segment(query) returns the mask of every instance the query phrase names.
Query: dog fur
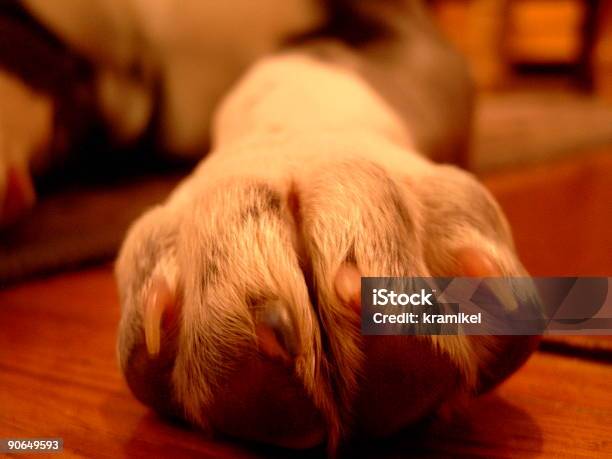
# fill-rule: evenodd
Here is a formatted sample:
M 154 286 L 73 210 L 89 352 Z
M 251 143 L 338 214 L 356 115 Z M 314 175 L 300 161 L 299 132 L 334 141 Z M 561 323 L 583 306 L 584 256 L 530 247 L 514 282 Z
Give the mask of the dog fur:
M 490 389 L 519 366 L 535 346 L 535 338 L 476 337 L 364 337 L 359 334 L 359 315 L 354 306 L 358 276 L 517 276 L 526 274 L 515 253 L 508 225 L 491 195 L 467 171 L 434 161 L 461 163 L 468 148 L 473 93 L 462 60 L 439 38 L 419 1 L 256 2 L 236 0 L 224 3 L 186 2 L 179 7 L 168 0 L 98 0 L 86 3 L 66 0 L 62 9 L 55 2 L 25 0 L 31 11 L 66 41 L 96 62 L 96 100 L 116 139 L 128 143 L 144 131 L 161 99 L 159 142 L 176 154 L 192 154 L 212 145 L 207 156 L 166 202 L 150 210 L 132 225 L 117 260 L 116 271 L 122 309 L 118 345 L 120 365 L 135 396 L 161 412 L 185 418 L 207 431 L 294 448 L 304 448 L 326 443 L 331 454 L 355 435 L 388 436 L 431 413 L 454 406 L 460 398 Z M 78 19 L 94 13 L 101 19 L 95 28 Z

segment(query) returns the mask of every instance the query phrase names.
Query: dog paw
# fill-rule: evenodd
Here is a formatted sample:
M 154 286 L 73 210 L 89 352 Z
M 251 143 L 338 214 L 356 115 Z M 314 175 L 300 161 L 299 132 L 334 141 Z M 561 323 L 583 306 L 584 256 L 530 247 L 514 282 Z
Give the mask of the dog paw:
M 50 98 L 34 91 L 18 79 L 6 72 L 0 70 L 0 94 L 3 104 L 0 108 L 0 227 L 11 224 L 29 210 L 35 202 L 35 193 L 30 171 L 34 162 L 40 166 L 45 162 L 42 153 L 50 142 L 53 123 L 53 106 Z
M 322 350 L 316 315 L 310 303 L 308 290 L 296 248 L 296 234 L 286 200 L 278 190 L 258 181 L 237 180 L 193 196 L 178 206 L 169 205 L 153 209 L 134 225 L 127 238 L 117 263 L 117 272 L 123 309 L 119 335 L 119 356 L 126 379 L 137 398 L 161 411 L 186 418 L 207 430 L 242 438 L 294 448 L 313 446 L 323 441 L 325 430 L 318 392 L 325 384 L 315 365 Z
M 162 412 L 186 418 L 208 431 L 294 448 L 314 446 L 326 440 L 331 449 L 350 434 L 388 435 L 432 412 L 462 392 L 486 390 L 519 366 L 532 346 L 531 341 L 475 340 L 468 337 L 365 337 L 360 334 L 360 276 L 512 276 L 525 274 L 515 255 L 507 223 L 491 196 L 469 175 L 452 167 L 414 164 L 395 169 L 361 158 L 339 161 L 325 161 L 279 173 L 266 180 L 245 175 L 207 183 L 195 174 L 167 204 L 147 212 L 131 229 L 120 254 L 116 267 L 122 310 L 118 344 L 121 367 L 132 390 L 138 399 Z M 501 369 L 496 369 L 507 345 L 528 350 Z
M 12 224 L 28 211 L 34 204 L 36 197 L 31 177 L 26 167 L 22 167 L 17 165 L 7 164 L 0 155 L 0 228 Z

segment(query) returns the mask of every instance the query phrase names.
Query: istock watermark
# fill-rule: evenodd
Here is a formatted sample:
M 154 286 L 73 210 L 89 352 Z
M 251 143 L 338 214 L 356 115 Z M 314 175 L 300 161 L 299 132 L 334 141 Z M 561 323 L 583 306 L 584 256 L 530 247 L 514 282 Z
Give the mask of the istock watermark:
M 362 278 L 361 292 L 362 314 L 362 334 L 369 335 L 526 335 L 555 334 L 581 335 L 612 334 L 612 277 L 462 278 L 453 278 Z

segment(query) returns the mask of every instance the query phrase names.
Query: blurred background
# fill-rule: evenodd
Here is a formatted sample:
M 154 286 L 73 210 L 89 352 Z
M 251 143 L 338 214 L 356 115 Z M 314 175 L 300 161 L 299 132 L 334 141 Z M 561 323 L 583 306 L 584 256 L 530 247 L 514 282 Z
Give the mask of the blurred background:
M 612 2 L 605 0 L 429 0 L 428 4 L 435 20 L 453 45 L 466 57 L 478 90 L 478 99 L 469 167 L 493 192 L 506 212 L 513 228 L 519 253 L 529 271 L 535 275 L 609 275 L 612 271 L 612 23 Z M 160 201 L 193 165 L 151 161 L 148 145 L 141 146 L 141 154 L 126 155 L 95 144 L 82 147 L 88 154 L 78 154 L 76 163 L 37 183 L 41 198 L 33 212 L 17 224 L 0 231 L 0 285 L 40 274 L 112 259 L 127 227 L 146 207 Z
M 477 89 L 477 106 L 468 168 L 476 174 L 492 192 L 502 207 L 511 225 L 517 250 L 527 270 L 534 276 L 612 276 L 612 0 L 430 0 L 430 4 L 434 18 L 445 36 L 467 60 Z M 608 363 L 612 350 L 612 336 L 547 336 L 542 345 L 543 349 L 578 355 L 591 359 L 595 353 Z
M 570 91 L 581 91 L 612 99 L 612 3 L 604 0 L 431 0 L 431 6 L 438 23 L 446 35 L 469 60 L 476 80 L 480 88 L 491 90 L 526 88 L 556 89 Z
M 610 275 L 612 271 L 612 101 L 612 2 L 605 0 L 432 0 L 431 5 L 435 18 L 446 36 L 467 59 L 479 92 L 470 168 L 480 175 L 504 207 L 513 228 L 518 249 L 527 268 L 535 275 Z

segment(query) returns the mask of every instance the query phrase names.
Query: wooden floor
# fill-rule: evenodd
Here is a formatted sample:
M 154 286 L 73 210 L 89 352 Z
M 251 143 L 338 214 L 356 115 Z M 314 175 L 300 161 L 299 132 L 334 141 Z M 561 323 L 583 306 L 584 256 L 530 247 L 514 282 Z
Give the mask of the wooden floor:
M 184 427 L 171 425 L 150 412 L 131 396 L 121 377 L 116 364 L 114 342 L 116 326 L 119 315 L 111 268 L 105 266 L 21 285 L 0 293 L 0 437 L 60 436 L 64 439 L 65 455 L 69 457 L 192 457 L 255 457 L 282 456 L 282 452 L 257 449 L 206 440 Z M 464 414 L 450 422 L 439 422 L 418 434 L 372 446 L 371 457 L 397 457 L 412 452 L 428 456 L 458 455 L 544 457 L 612 457 L 612 366 L 609 362 L 539 351 L 523 369 L 493 393 L 475 401 Z
M 209 440 L 183 426 L 172 425 L 153 414 L 131 396 L 119 373 L 115 356 L 115 336 L 119 310 L 110 266 L 101 266 L 29 282 L 0 291 L 0 437 L 63 437 L 65 457 L 283 457 L 284 452 Z M 360 452 L 369 457 L 405 457 L 409 455 L 435 457 L 612 457 L 612 339 L 603 337 L 594 347 L 589 339 L 548 343 L 517 373 L 494 392 L 477 400 L 455 419 L 435 424 L 394 440 L 366 447 Z M 587 160 L 580 168 L 548 168 L 541 173 L 499 176 L 485 179 L 506 210 L 516 232 L 518 248 L 531 270 L 539 274 L 605 274 L 611 272 L 610 247 L 609 194 L 610 160 L 602 156 Z M 596 226 L 593 233 L 585 233 L 578 223 L 572 223 L 576 209 Z M 551 185 L 569 190 L 568 197 L 550 190 Z

